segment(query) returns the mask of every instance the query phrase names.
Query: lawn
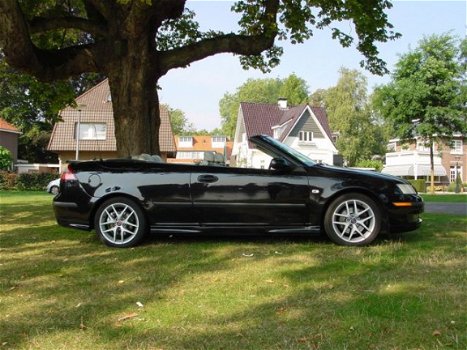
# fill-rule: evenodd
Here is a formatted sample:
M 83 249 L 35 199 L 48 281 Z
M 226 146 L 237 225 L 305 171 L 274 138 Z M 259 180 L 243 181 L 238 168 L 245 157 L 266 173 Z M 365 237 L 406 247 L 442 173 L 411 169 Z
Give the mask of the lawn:
M 421 194 L 422 197 L 424 201 L 429 202 L 434 202 L 453 203 L 466 203 L 467 205 L 467 196 L 464 192 L 459 194 Z
M 360 248 L 339 247 L 320 237 L 293 236 L 288 238 L 269 236 L 227 237 L 152 237 L 144 245 L 131 249 L 110 249 L 100 244 L 93 233 L 72 230 L 56 226 L 51 207 L 52 196 L 41 193 L 0 193 L 0 349 L 330 349 L 465 349 L 467 345 L 466 332 L 466 308 L 465 251 L 467 218 L 460 216 L 424 214 L 424 225 L 420 230 L 394 238 L 384 237 L 371 246 Z

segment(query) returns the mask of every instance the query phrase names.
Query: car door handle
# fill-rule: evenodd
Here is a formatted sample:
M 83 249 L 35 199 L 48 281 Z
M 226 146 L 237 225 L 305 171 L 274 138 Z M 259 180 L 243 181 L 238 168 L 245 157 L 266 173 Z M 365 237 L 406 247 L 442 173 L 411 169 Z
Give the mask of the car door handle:
M 218 181 L 218 177 L 213 175 L 202 175 L 198 176 L 198 181 L 204 183 L 212 183 Z

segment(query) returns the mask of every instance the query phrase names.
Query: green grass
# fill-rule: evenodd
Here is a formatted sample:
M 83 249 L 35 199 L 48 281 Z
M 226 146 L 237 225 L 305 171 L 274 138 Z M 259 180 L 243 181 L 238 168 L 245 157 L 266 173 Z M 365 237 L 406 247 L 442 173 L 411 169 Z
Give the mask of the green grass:
M 461 194 L 421 194 L 422 198 L 427 202 L 442 202 L 463 203 L 467 203 L 467 195 L 463 193 Z
M 466 217 L 424 214 L 424 226 L 420 230 L 393 238 L 384 237 L 370 247 L 358 248 L 339 247 L 321 238 L 298 236 L 292 238 L 256 237 L 152 237 L 144 245 L 131 249 L 109 249 L 100 243 L 93 232 L 76 231 L 55 225 L 51 206 L 52 196 L 44 193 L 0 193 L 0 349 L 348 349 L 465 349 L 467 345 L 465 304 L 466 296 L 465 263 Z

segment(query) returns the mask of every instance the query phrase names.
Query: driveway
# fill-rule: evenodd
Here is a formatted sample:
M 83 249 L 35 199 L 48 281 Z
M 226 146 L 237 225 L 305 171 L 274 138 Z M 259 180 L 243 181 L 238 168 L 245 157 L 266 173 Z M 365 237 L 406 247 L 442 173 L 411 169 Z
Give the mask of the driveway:
M 430 202 L 425 202 L 425 212 L 430 213 L 441 213 L 457 215 L 467 215 L 467 203 L 450 203 Z

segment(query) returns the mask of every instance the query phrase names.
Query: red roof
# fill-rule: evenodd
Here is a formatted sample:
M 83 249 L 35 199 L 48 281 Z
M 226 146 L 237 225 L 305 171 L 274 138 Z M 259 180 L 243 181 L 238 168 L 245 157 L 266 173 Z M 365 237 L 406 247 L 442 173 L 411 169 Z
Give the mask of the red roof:
M 5 119 L 0 118 L 0 130 L 3 131 L 15 133 L 20 133 L 20 132 L 16 127 L 4 120 Z
M 289 122 L 281 137 L 282 142 L 288 135 L 298 119 L 303 113 L 308 106 L 329 138 L 332 140 L 332 135 L 325 110 L 321 107 L 312 107 L 304 104 L 287 108 L 281 108 L 275 103 L 270 104 L 264 103 L 254 103 L 242 102 L 241 107 L 247 135 L 248 138 L 255 135 L 261 134 L 273 136 L 273 126 L 282 125 Z

